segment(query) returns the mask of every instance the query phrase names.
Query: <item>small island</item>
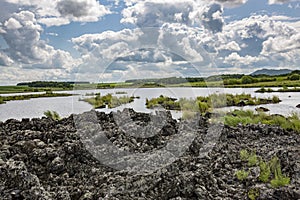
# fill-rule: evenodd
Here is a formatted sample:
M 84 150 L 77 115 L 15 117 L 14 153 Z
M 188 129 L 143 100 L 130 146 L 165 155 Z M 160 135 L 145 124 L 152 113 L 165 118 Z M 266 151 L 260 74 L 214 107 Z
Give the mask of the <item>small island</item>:
M 140 97 L 128 96 L 122 96 L 120 97 L 112 96 L 112 94 L 108 94 L 103 96 L 99 93 L 94 97 L 92 97 L 80 99 L 78 100 L 86 102 L 92 105 L 95 109 L 99 109 L 104 108 L 107 106 L 109 107 L 107 108 L 114 108 L 122 105 L 125 104 L 133 102 L 135 98 L 139 98 Z
M 190 99 L 182 98 L 178 100 L 176 98 L 172 98 L 161 95 L 158 98 L 146 99 L 146 108 L 152 109 L 160 106 L 168 110 L 175 110 L 190 111 L 204 113 L 208 111 L 212 108 L 220 108 L 234 106 L 240 106 L 240 107 L 244 106 L 269 104 L 273 104 L 281 102 L 281 101 L 276 95 L 271 98 L 261 98 L 253 97 L 249 94 L 242 93 L 244 94 L 235 94 L 237 95 L 229 94 L 212 94 L 208 96 L 204 97 L 205 96 L 199 96 L 195 99 Z
M 282 89 L 274 90 L 270 88 L 268 88 L 266 89 L 265 87 L 259 88 L 261 89 L 254 91 L 257 93 L 265 93 L 280 92 L 300 92 L 300 88 L 298 87 L 289 88 L 285 86 Z

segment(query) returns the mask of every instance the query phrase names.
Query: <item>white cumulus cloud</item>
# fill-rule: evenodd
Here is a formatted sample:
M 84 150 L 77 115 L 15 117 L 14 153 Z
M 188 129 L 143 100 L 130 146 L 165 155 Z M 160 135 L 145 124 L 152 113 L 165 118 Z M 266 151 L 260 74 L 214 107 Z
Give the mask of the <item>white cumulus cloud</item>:
M 4 49 L 1 53 L 2 60 L 1 64 L 4 65 L 12 64 L 13 63 L 18 64 L 24 67 L 36 68 L 51 69 L 55 69 L 59 68 L 62 69 L 69 70 L 79 61 L 74 59 L 73 59 L 69 52 L 58 50 L 53 47 L 49 45 L 43 40 L 41 40 L 41 36 L 42 28 L 37 22 L 33 13 L 29 11 L 23 11 L 13 14 L 8 20 L 3 23 L 2 29 L 4 29 L 4 33 L 0 33 L 4 39 L 8 46 L 8 48 Z
M 168 0 L 164 1 L 154 0 L 137 1 L 133 0 L 127 0 L 126 3 L 127 7 L 122 11 L 123 17 L 121 21 L 123 23 L 128 23 L 133 24 L 139 27 L 159 27 L 166 23 L 178 23 L 191 26 L 197 24 L 201 24 L 211 31 L 216 32 L 221 31 L 224 23 L 223 16 L 222 18 L 223 10 L 221 4 L 206 1 L 184 0 Z
M 58 26 L 68 24 L 73 21 L 78 22 L 95 22 L 102 18 L 103 16 L 111 13 L 111 11 L 103 5 L 97 0 L 50 0 L 52 1 L 44 0 L 5 0 L 6 2 L 17 5 L 22 6 L 26 6 L 30 10 L 35 13 L 38 19 L 38 22 L 42 23 L 48 26 Z
M 269 4 L 281 4 L 290 2 L 290 0 L 269 0 L 269 2 L 268 0 Z

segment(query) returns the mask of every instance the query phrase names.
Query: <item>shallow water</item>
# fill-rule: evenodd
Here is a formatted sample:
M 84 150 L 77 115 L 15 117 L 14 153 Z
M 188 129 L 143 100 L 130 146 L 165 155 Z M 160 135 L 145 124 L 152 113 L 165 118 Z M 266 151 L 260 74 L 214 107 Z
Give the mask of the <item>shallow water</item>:
M 11 118 L 18 119 L 39 117 L 43 116 L 44 111 L 49 110 L 57 111 L 62 116 L 68 116 L 73 113 L 80 113 L 91 110 L 92 106 L 85 102 L 79 101 L 85 94 L 93 92 L 95 93 L 99 92 L 103 95 L 111 93 L 117 96 L 132 95 L 141 97 L 133 102 L 113 109 L 97 109 L 100 111 L 110 112 L 112 111 L 121 110 L 124 108 L 132 108 L 139 112 L 154 112 L 145 107 L 146 98 L 150 99 L 158 96 L 162 94 L 168 96 L 178 98 L 194 98 L 197 96 L 205 96 L 214 93 L 231 93 L 233 94 L 248 93 L 254 96 L 261 97 L 271 97 L 274 95 L 278 96 L 283 101 L 278 104 L 261 105 L 271 110 L 267 113 L 276 114 L 288 115 L 294 112 L 300 114 L 300 109 L 295 107 L 300 103 L 300 93 L 266 93 L 262 94 L 253 92 L 258 88 L 184 88 L 152 88 L 118 89 L 81 90 L 73 91 L 63 91 L 67 93 L 79 94 L 75 96 L 47 98 L 41 98 L 19 101 L 11 101 L 4 104 L 0 104 L 0 121 L 4 121 Z M 178 118 L 181 116 L 181 112 L 176 111 L 172 111 L 173 118 Z M 253 110 L 258 106 L 246 106 L 241 109 L 249 109 Z M 128 94 L 114 94 L 119 91 L 125 92 Z M 232 110 L 235 108 L 233 107 L 223 109 L 226 110 Z

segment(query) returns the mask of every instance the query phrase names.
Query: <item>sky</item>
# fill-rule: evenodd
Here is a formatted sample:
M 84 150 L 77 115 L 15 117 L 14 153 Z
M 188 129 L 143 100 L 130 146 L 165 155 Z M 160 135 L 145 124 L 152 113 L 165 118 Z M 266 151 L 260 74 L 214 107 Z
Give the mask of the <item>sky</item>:
M 182 77 L 205 76 L 228 73 L 241 73 L 248 74 L 258 69 L 267 68 L 279 69 L 286 68 L 294 70 L 300 68 L 300 0 L 123 0 L 2 0 L 0 4 L 0 85 L 7 85 L 22 82 L 42 80 L 47 81 L 70 81 L 113 82 L 131 79 L 168 77 L 174 76 Z

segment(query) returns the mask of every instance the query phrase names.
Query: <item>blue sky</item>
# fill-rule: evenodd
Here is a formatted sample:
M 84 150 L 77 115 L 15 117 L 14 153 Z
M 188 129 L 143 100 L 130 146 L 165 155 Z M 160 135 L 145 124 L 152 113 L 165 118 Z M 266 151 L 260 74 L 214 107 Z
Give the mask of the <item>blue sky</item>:
M 214 74 L 231 73 L 249 73 L 262 68 L 280 68 L 299 69 L 300 63 L 300 0 L 163 0 L 127 0 L 123 1 L 109 0 L 104 1 L 90 0 L 3 0 L 0 4 L 0 84 L 13 84 L 24 81 L 47 80 L 67 81 L 72 80 L 96 82 L 119 81 L 131 79 L 178 76 L 206 76 Z

